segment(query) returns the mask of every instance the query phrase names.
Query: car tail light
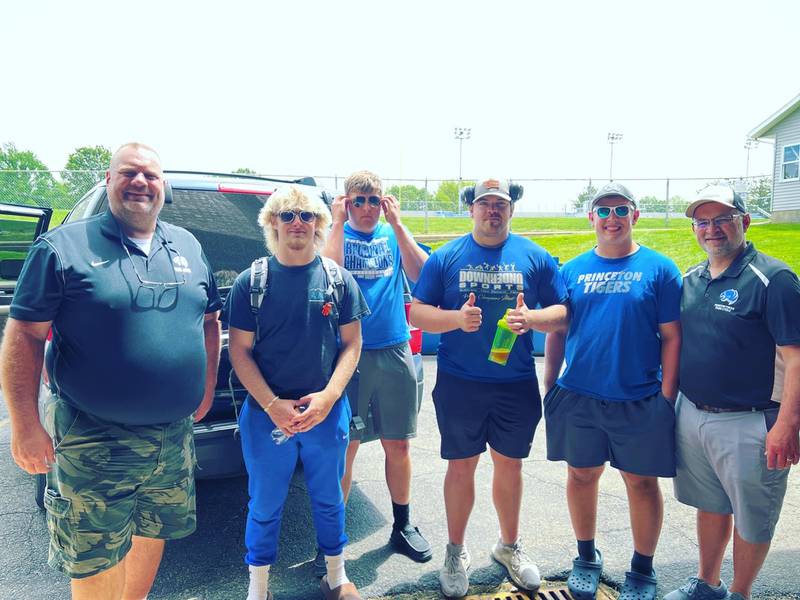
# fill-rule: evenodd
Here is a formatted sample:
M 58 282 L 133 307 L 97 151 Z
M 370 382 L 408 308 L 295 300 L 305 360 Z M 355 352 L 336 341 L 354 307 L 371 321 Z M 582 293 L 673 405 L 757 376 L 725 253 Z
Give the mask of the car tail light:
M 410 324 L 410 320 L 409 316 L 411 304 L 407 302 L 405 305 L 405 311 L 407 323 L 408 323 L 411 337 L 409 343 L 412 354 L 417 354 L 421 353 L 422 347 L 422 330 Z
M 422 330 L 415 327 L 410 327 L 410 333 L 411 337 L 409 343 L 412 354 L 420 354 L 422 349 Z

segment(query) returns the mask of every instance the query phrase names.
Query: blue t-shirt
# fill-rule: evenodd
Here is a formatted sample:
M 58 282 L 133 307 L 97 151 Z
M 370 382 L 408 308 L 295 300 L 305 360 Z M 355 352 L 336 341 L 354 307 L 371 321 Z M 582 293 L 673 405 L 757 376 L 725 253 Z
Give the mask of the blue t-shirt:
M 467 333 L 459 329 L 441 334 L 438 356 L 438 368 L 463 379 L 482 381 L 516 381 L 536 378 L 534 366 L 532 332 L 524 333 L 516 340 L 505 367 L 488 360 L 498 321 L 504 316 L 506 309 L 515 307 L 518 293 L 523 291 L 526 305 L 533 309 L 538 303 L 543 307 L 565 302 L 567 297 L 555 260 L 541 247 L 528 239 L 511 234 L 501 246 L 490 248 L 481 246 L 474 241 L 471 233 L 448 243 L 433 253 L 424 266 L 414 290 L 414 297 L 421 302 L 448 310 L 458 310 L 467 300 L 471 291 L 476 294 L 476 305 L 482 309 L 482 325 L 477 332 Z
M 560 271 L 570 297 L 571 319 L 565 347 L 566 369 L 558 381 L 562 387 L 590 397 L 613 401 L 630 401 L 643 399 L 660 392 L 661 342 L 658 325 L 679 320 L 682 279 L 680 271 L 672 260 L 644 246 L 640 247 L 633 255 L 620 258 L 606 258 L 598 256 L 593 249 L 578 256 L 564 265 Z
M 373 349 L 384 348 L 408 341 L 410 337 L 405 315 L 403 296 L 403 277 L 401 256 L 395 235 L 390 225 L 380 222 L 371 234 L 360 232 L 352 228 L 348 222 L 344 224 L 344 268 L 350 272 L 360 288 L 370 309 L 370 314 L 362 320 L 363 349 Z
M 334 300 L 326 295 L 327 282 L 322 263 L 318 257 L 308 264 L 301 266 L 283 266 L 273 255 L 269 260 L 267 289 L 258 313 L 260 338 L 253 349 L 253 357 L 262 375 L 272 391 L 283 398 L 297 399 L 309 393 L 320 391 L 327 385 L 334 371 L 339 352 L 338 327 L 363 318 L 369 311 L 360 290 L 350 274 L 343 270 L 344 290 L 337 310 L 336 305 L 328 315 L 323 314 L 323 305 Z M 226 300 L 225 311 L 231 327 L 252 332 L 256 331 L 256 321 L 250 307 L 250 268 L 237 277 Z
M 206 353 L 204 343 L 204 315 L 221 309 L 221 301 L 210 268 L 196 239 L 187 231 L 159 220 L 147 255 L 121 231 L 111 212 L 63 225 L 41 236 L 32 246 L 17 285 L 9 314 L 16 320 L 41 322 L 52 321 L 53 338 L 46 355 L 46 365 L 54 393 L 78 409 L 113 423 L 143 425 L 173 422 L 194 412 L 203 398 L 206 369 Z M 169 288 L 148 282 L 172 284 Z

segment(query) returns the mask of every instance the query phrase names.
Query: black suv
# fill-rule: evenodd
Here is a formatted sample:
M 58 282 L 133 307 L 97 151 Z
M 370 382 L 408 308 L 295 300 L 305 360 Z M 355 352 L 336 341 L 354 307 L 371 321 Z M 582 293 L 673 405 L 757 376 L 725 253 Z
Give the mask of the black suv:
M 253 259 L 266 253 L 263 232 L 256 219 L 260 209 L 277 186 L 288 183 L 298 185 L 308 194 L 323 195 L 323 190 L 309 177 L 292 180 L 282 180 L 251 176 L 190 172 L 166 171 L 165 203 L 159 218 L 189 230 L 200 242 L 211 265 L 221 294 L 225 297 L 238 274 L 250 266 Z M 237 414 L 247 393 L 231 371 L 227 347 L 228 333 L 223 323 L 222 352 L 213 406 L 207 416 L 194 426 L 198 465 L 197 476 L 201 478 L 223 477 L 244 473 L 244 468 L 238 435 Z M 13 281 L 18 275 L 29 244 L 42 232 L 46 230 L 51 210 L 0 205 L 0 315 L 7 312 L 13 290 Z M 86 218 L 107 210 L 108 203 L 105 182 L 101 182 L 84 195 L 65 218 L 66 223 Z M 421 401 L 423 390 L 420 331 L 412 332 L 412 346 L 417 374 L 417 400 Z M 12 240 L 4 241 L 8 223 L 12 223 L 13 253 L 3 252 L 3 245 L 11 246 Z M 370 414 L 364 419 L 367 430 L 365 440 L 374 439 Z M 37 499 L 43 488 L 43 476 L 41 476 Z M 43 385 L 43 396 L 50 391 Z

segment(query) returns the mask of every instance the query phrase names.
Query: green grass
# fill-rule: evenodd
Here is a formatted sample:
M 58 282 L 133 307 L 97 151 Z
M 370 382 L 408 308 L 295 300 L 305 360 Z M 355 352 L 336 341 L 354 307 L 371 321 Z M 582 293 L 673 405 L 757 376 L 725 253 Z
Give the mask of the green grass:
M 535 231 L 591 231 L 591 227 L 586 217 L 544 217 L 540 218 L 522 217 L 515 217 L 512 222 L 514 230 L 522 232 Z M 435 217 L 431 216 L 428 220 L 428 226 L 427 235 L 441 234 L 465 233 L 472 230 L 472 220 L 468 217 Z M 636 227 L 643 228 L 664 228 L 689 227 L 688 219 L 681 217 L 672 217 L 666 225 L 663 218 L 641 218 Z M 415 234 L 425 234 L 425 217 L 404 217 L 402 222 Z
M 705 259 L 705 254 L 698 246 L 687 219 L 671 219 L 669 228 L 665 228 L 663 219 L 641 219 L 634 230 L 634 238 L 641 243 L 672 258 L 682 271 Z M 566 218 L 514 219 L 512 223 L 514 231 L 577 231 L 573 234 L 538 235 L 531 238 L 563 263 L 594 246 L 595 238 L 592 230 L 575 227 L 575 222 L 584 220 Z M 800 272 L 800 224 L 778 224 L 767 223 L 750 226 L 746 238 L 753 242 L 759 250 L 787 263 L 796 272 Z M 464 233 L 472 229 L 469 219 L 432 217 L 429 230 L 433 232 L 436 223 L 436 233 Z M 416 218 L 403 218 L 404 223 L 416 234 L 422 233 Z M 446 241 L 435 241 L 428 244 L 435 249 L 443 245 Z
M 70 209 L 54 209 L 49 226 L 49 230 L 61 224 L 64 219 L 68 213 Z

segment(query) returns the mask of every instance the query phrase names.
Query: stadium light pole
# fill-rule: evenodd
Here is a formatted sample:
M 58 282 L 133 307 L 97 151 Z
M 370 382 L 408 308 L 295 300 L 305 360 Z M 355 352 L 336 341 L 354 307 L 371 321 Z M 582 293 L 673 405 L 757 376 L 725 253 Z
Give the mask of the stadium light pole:
M 464 128 L 456 127 L 454 130 L 454 137 L 459 143 L 459 164 L 458 187 L 458 205 L 459 213 L 461 210 L 461 200 L 460 193 L 463 185 L 462 176 L 463 148 L 463 141 L 466 139 L 470 139 L 471 135 L 471 128 Z
M 620 142 L 623 137 L 623 133 L 613 133 L 609 132 L 607 138 L 608 142 L 610 146 L 610 156 L 609 177 L 609 181 L 613 181 L 613 152 L 614 144 Z

